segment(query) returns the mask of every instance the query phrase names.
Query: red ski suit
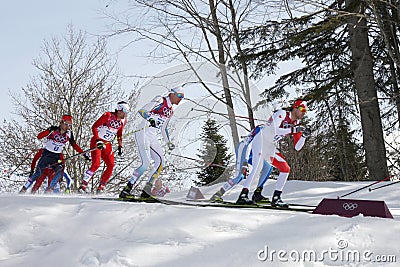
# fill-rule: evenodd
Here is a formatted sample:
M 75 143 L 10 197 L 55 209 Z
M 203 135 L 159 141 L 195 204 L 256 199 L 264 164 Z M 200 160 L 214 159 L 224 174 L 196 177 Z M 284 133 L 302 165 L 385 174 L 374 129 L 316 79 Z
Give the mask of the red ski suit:
M 100 181 L 100 185 L 105 186 L 110 178 L 114 167 L 114 155 L 111 143 L 116 134 L 118 142 L 118 145 L 122 147 L 122 135 L 123 129 L 126 123 L 126 119 L 119 119 L 114 112 L 105 112 L 92 126 L 93 137 L 91 138 L 90 147 L 95 149 L 97 140 L 103 141 L 105 145 L 105 149 L 96 149 L 91 152 L 92 163 L 83 180 L 88 183 L 92 176 L 98 169 L 100 166 L 100 159 L 102 159 L 106 165 L 106 168 L 102 176 Z

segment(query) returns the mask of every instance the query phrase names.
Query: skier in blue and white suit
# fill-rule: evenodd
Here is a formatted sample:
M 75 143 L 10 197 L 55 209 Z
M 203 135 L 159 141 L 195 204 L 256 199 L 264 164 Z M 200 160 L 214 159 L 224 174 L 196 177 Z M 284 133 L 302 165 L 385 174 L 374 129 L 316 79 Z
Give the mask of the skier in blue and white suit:
M 212 201 L 222 201 L 221 196 L 236 185 L 240 183 L 245 177 L 247 170 L 247 165 L 252 164 L 252 160 L 251 145 L 254 138 L 260 131 L 264 125 L 258 125 L 239 143 L 236 149 L 236 157 L 235 170 L 237 174 L 234 179 L 230 179 L 209 199 Z M 269 200 L 260 194 L 264 185 L 268 179 L 272 170 L 272 166 L 265 160 L 260 177 L 257 188 L 253 195 L 253 200 L 256 202 L 265 202 Z M 262 188 L 260 191 L 258 188 Z
M 170 140 L 167 127 L 169 121 L 173 114 L 173 105 L 178 105 L 184 97 L 184 90 L 181 86 L 176 88 L 172 89 L 166 97 L 156 96 L 151 102 L 147 104 L 138 111 L 142 118 L 141 122 L 138 129 L 135 133 L 135 139 L 142 162 L 140 166 L 136 169 L 134 171 L 130 179 L 119 195 L 120 198 L 133 197 L 130 193 L 134 185 L 149 167 L 152 159 L 154 163 L 153 169 L 151 170 L 149 179 L 142 191 L 141 197 L 146 198 L 151 197 L 151 190 L 155 181 L 159 176 L 164 166 L 164 154 L 158 139 L 157 134 L 160 132 L 169 149 L 172 150 L 176 147 Z

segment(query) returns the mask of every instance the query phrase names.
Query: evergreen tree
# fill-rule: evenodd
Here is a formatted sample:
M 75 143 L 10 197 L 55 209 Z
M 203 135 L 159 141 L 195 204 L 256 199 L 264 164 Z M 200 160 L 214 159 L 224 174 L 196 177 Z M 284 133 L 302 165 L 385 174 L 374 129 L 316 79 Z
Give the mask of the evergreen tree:
M 384 143 L 381 132 L 380 113 L 371 69 L 363 69 L 371 80 L 367 86 L 360 85 L 368 80 L 358 79 L 367 75 L 358 73 L 361 69 L 354 66 L 371 66 L 371 60 L 365 65 L 356 60 L 366 59 L 366 56 L 353 56 L 365 53 L 368 49 L 358 50 L 357 44 L 361 44 L 355 39 L 363 37 L 362 42 L 369 50 L 366 30 L 369 25 L 363 20 L 364 26 L 355 27 L 361 16 L 343 16 L 343 1 L 340 1 L 328 9 L 298 18 L 279 21 L 272 21 L 261 27 L 245 29 L 242 33 L 243 41 L 249 43 L 248 49 L 244 51 L 251 69 L 255 70 L 253 76 L 257 78 L 266 73 L 274 72 L 278 62 L 300 58 L 304 64 L 300 68 L 280 77 L 272 87 L 265 90 L 263 94 L 264 100 L 260 104 L 285 96 L 287 88 L 294 87 L 301 88 L 303 96 L 323 117 L 318 117 L 319 122 L 324 122 L 323 127 L 332 131 L 333 141 L 338 145 L 335 150 L 324 150 L 331 159 L 340 159 L 336 165 L 337 169 L 331 172 L 335 178 L 346 180 L 360 180 L 360 174 L 368 172 L 354 170 L 353 166 L 362 166 L 365 159 L 369 174 L 363 177 L 367 179 L 377 179 L 382 176 L 386 176 L 386 163 L 384 149 Z M 356 133 L 362 133 L 364 151 L 360 150 L 355 142 Z M 360 1 L 347 1 L 358 7 Z M 354 31 L 354 27 L 358 30 L 364 29 L 362 33 Z M 355 126 L 358 131 L 351 131 Z M 371 121 L 377 122 L 368 126 Z M 345 7 L 353 9 L 353 5 Z M 397 94 L 394 89 L 393 95 Z
M 206 122 L 204 126 L 202 127 L 203 131 L 201 135 L 201 138 L 203 142 L 203 147 L 199 150 L 200 154 L 196 155 L 209 166 L 197 172 L 199 181 L 198 184 L 202 185 L 206 185 L 221 179 L 222 181 L 227 180 L 230 174 L 229 168 L 225 168 L 220 166 L 227 166 L 233 156 L 230 154 L 228 154 L 228 149 L 226 145 L 226 140 L 218 131 L 221 127 L 215 120 L 209 118 Z

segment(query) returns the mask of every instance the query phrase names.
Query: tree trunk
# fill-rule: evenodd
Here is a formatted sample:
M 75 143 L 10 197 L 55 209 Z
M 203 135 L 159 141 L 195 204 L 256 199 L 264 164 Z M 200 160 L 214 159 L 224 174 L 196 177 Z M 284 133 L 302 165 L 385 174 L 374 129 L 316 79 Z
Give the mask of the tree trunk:
M 363 3 L 356 0 L 346 0 L 346 6 L 351 7 L 349 11 L 359 14 L 351 17 L 348 22 L 350 45 L 352 53 L 352 68 L 354 76 L 354 80 L 358 98 L 361 118 L 361 122 L 363 134 L 363 143 L 366 154 L 366 161 L 370 180 L 379 180 L 388 176 L 388 171 L 386 159 L 386 153 L 383 135 L 381 118 L 373 72 L 373 61 L 369 44 L 367 23 L 364 17 L 364 12 Z
M 247 64 L 243 61 L 244 54 L 241 47 L 239 32 L 236 16 L 236 12 L 233 1 L 229 0 L 229 8 L 231 13 L 233 34 L 239 58 L 240 64 L 242 68 L 243 74 L 243 92 L 246 103 L 249 120 L 249 124 L 251 129 L 255 129 L 254 115 L 251 100 L 251 98 L 249 80 Z
M 233 107 L 233 103 L 231 93 L 229 87 L 228 77 L 227 73 L 225 55 L 224 45 L 222 35 L 220 31 L 216 10 L 217 10 L 215 4 L 213 0 L 209 0 L 210 10 L 212 16 L 212 20 L 214 28 L 214 33 L 216 37 L 217 41 L 218 51 L 218 58 L 219 68 L 221 72 L 221 76 L 223 85 L 224 93 L 227 105 L 227 109 L 234 146 L 237 147 L 239 141 L 237 125 Z

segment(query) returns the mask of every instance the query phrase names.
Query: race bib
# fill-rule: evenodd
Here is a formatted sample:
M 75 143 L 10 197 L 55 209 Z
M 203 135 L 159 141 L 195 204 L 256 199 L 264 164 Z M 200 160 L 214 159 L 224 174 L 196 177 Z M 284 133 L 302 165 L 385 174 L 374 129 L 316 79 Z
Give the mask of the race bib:
M 100 127 L 98 128 L 98 132 L 99 138 L 100 138 L 107 141 L 112 141 L 114 138 L 116 134 L 117 130 L 112 129 L 111 131 L 110 128 L 106 127 Z
M 48 141 L 47 141 L 45 145 L 45 149 L 51 152 L 56 153 L 61 153 L 63 149 L 64 145 L 64 143 L 54 142 L 56 141 L 50 140 Z

